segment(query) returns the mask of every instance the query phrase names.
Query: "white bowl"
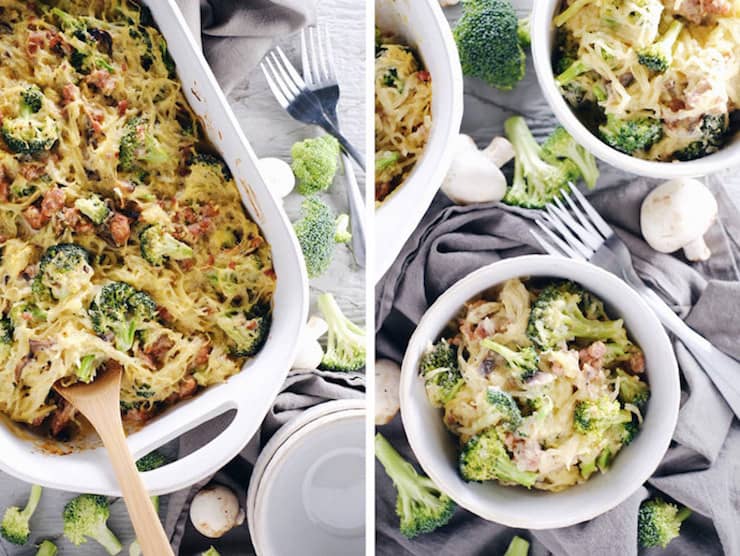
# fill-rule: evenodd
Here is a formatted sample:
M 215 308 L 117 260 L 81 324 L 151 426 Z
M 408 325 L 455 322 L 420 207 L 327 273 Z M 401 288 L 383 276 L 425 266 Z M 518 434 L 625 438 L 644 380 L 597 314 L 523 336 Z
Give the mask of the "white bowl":
M 591 519 L 617 506 L 639 488 L 653 473 L 667 450 L 676 424 L 680 397 L 678 368 L 671 344 L 660 322 L 638 294 L 617 277 L 590 264 L 549 256 L 526 256 L 498 262 L 474 272 L 451 287 L 425 313 L 409 343 L 403 363 L 400 390 L 402 419 L 409 442 L 423 469 L 438 486 L 461 506 L 486 519 L 517 528 L 541 529 L 567 526 Z M 466 483 L 458 473 L 456 441 L 443 425 L 441 412 L 427 401 L 423 381 L 418 372 L 419 359 L 429 342 L 436 341 L 450 320 L 457 315 L 465 302 L 493 286 L 516 277 L 552 277 L 573 280 L 602 299 L 611 313 L 624 319 L 628 332 L 644 352 L 651 395 L 642 429 L 633 442 L 621 450 L 609 471 L 591 478 L 587 482 L 556 493 L 500 485 L 496 482 Z
M 463 80 L 457 49 L 450 28 L 437 0 L 375 0 L 376 25 L 384 31 L 393 32 L 407 41 L 419 54 L 426 69 L 430 72 L 432 81 L 432 128 L 422 156 L 404 183 L 385 200 L 375 211 L 375 282 L 380 280 L 397 256 L 406 241 L 420 221 L 439 188 L 451 162 L 453 140 L 459 132 L 463 111 Z
M 551 108 L 559 121 L 578 142 L 600 159 L 617 168 L 642 176 L 663 179 L 670 179 L 680 177 L 700 177 L 721 171 L 740 163 L 740 134 L 736 134 L 724 148 L 718 152 L 697 160 L 682 162 L 662 162 L 643 160 L 623 153 L 612 148 L 597 137 L 582 123 L 562 96 L 555 82 L 555 77 L 552 66 L 552 55 L 555 43 L 555 27 L 553 23 L 553 17 L 561 5 L 561 0 L 536 0 L 531 19 L 532 51 L 534 67 L 543 93 Z
M 365 550 L 365 442 L 364 437 L 365 405 L 363 400 L 340 400 L 321 404 L 310 409 L 285 425 L 275 434 L 262 451 L 257 461 L 250 481 L 247 502 L 248 526 L 257 555 L 288 554 L 300 553 L 307 555 L 342 554 L 348 556 L 361 556 Z M 290 523 L 291 535 L 285 535 L 285 523 Z

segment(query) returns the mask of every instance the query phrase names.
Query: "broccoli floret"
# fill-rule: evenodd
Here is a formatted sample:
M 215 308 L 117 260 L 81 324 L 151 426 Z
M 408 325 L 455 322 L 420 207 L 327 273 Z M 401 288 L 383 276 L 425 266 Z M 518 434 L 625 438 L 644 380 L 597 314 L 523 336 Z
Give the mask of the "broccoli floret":
M 421 374 L 425 380 L 425 387 L 427 396 L 431 404 L 436 407 L 442 407 L 454 398 L 465 382 L 459 369 L 457 351 L 457 346 L 443 339 L 428 348 L 421 358 L 419 368 Z
M 302 212 L 303 218 L 294 223 L 295 232 L 303 253 L 308 274 L 310 278 L 315 278 L 321 275 L 328 269 L 332 262 L 335 246 L 336 219 L 332 209 L 317 197 L 310 197 L 302 202 Z
M 19 113 L 18 117 L 4 119 L 0 131 L 7 146 L 12 152 L 21 154 L 32 155 L 51 149 L 58 140 L 58 128 L 54 119 L 50 115 L 42 116 L 38 115 L 42 108 L 44 96 L 37 86 L 33 85 L 24 90 L 21 94 Z
M 558 195 L 569 183 L 577 180 L 579 176 L 578 168 L 571 162 L 567 160 L 555 164 L 545 161 L 543 151 L 536 141 L 523 118 L 517 116 L 507 120 L 505 124 L 506 135 L 511 142 L 516 155 L 514 179 L 504 198 L 504 203 L 529 208 L 541 208 Z
M 48 248 L 41 257 L 38 270 L 33 282 L 32 289 L 37 299 L 44 300 L 50 297 L 57 300 L 61 300 L 79 291 L 86 284 L 90 282 L 93 274 L 93 269 L 90 263 L 91 258 L 89 253 L 79 245 L 69 243 L 55 245 Z
M 328 333 L 326 350 L 321 362 L 320 369 L 344 372 L 358 371 L 365 365 L 366 347 L 366 338 L 365 331 L 345 317 L 331 293 L 324 293 L 318 297 L 317 303 L 320 311 L 328 326 Z
M 400 159 L 400 153 L 395 151 L 384 151 L 376 153 L 375 161 L 375 169 L 376 173 L 382 172 L 386 170 L 396 164 Z
M 90 305 L 88 312 L 92 320 L 93 327 L 96 333 L 102 337 L 112 336 L 118 350 L 127 351 L 132 347 L 137 333 L 143 330 L 150 321 L 154 321 L 157 317 L 157 307 L 155 302 L 147 293 L 143 292 L 124 282 L 113 282 L 104 286 Z
M 526 16 L 528 17 L 523 18 L 518 21 L 517 33 L 519 41 L 522 47 L 527 47 L 531 45 L 531 25 L 530 16 Z
M 614 400 L 610 400 L 608 396 L 603 396 L 599 398 L 591 400 L 579 400 L 575 406 L 573 420 L 573 427 L 576 432 L 582 434 L 602 434 L 614 425 L 622 425 L 632 421 L 632 415 L 629 411 L 621 409 L 618 401 Z
M 296 143 L 291 147 L 292 161 L 291 166 L 297 180 L 297 190 L 304 195 L 311 195 L 329 189 L 337 172 L 340 149 L 338 141 L 332 135 L 324 135 L 316 138 L 310 138 Z
M 635 417 L 632 421 L 624 423 L 619 435 L 619 439 L 621 443 L 625 445 L 629 445 L 634 439 L 639 431 L 639 425 Z
M 107 498 L 99 495 L 83 494 L 72 499 L 66 504 L 63 512 L 64 534 L 69 541 L 76 545 L 84 544 L 89 537 L 101 544 L 109 554 L 114 555 L 121 551 L 122 547 L 120 542 L 106 524 L 110 514 Z
M 16 328 L 22 324 L 27 323 L 32 326 L 41 322 L 45 322 L 47 318 L 47 313 L 33 303 L 27 302 L 18 302 L 11 309 L 9 316 L 13 326 Z
M 703 116 L 700 128 L 701 135 L 701 139 L 693 142 L 683 149 L 674 153 L 673 156 L 676 160 L 683 161 L 688 161 L 704 157 L 718 151 L 724 143 L 728 128 L 728 118 L 726 113 L 721 114 L 708 114 Z
M 13 340 L 13 333 L 14 333 L 12 320 L 4 315 L 3 314 L 0 318 L 0 345 L 8 346 L 12 344 Z
M 149 453 L 136 461 L 136 467 L 139 472 L 144 472 L 153 470 L 163 466 L 167 463 L 167 458 L 162 453 L 155 450 Z
M 79 381 L 86 383 L 92 382 L 96 375 L 97 369 L 101 362 L 99 357 L 94 354 L 89 354 L 82 357 L 75 373 Z
M 644 66 L 653 71 L 663 73 L 671 66 L 673 59 L 673 48 L 683 28 L 684 23 L 676 19 L 671 24 L 667 31 L 659 41 L 648 47 L 643 49 L 638 52 L 638 61 Z
M 599 127 L 599 133 L 602 140 L 612 147 L 627 154 L 632 154 L 638 151 L 646 151 L 663 137 L 663 126 L 660 120 L 648 117 L 639 118 L 628 120 L 622 120 L 611 114 L 607 114 L 607 122 Z
M 556 78 L 556 82 L 561 88 L 569 84 L 579 76 L 591 70 L 582 60 L 576 60 L 561 73 Z
M 231 172 L 223 160 L 219 157 L 209 153 L 197 153 L 189 158 L 188 165 L 190 172 L 188 179 L 194 182 L 214 184 L 212 183 L 221 183 L 224 181 L 231 181 L 233 177 Z
M 248 315 L 242 311 L 230 312 L 218 315 L 215 320 L 216 325 L 222 330 L 231 341 L 230 350 L 231 354 L 236 357 L 251 357 L 259 351 L 266 341 L 270 329 L 271 321 L 269 314 L 259 315 Z
M 567 70 L 578 58 L 579 43 L 570 30 L 566 28 L 557 28 L 556 41 L 557 45 L 554 57 L 554 69 L 556 74 L 560 74 Z
M 124 128 L 124 132 L 120 142 L 119 155 L 119 169 L 124 172 L 141 172 L 143 167 L 154 167 L 165 162 L 169 159 L 169 154 L 154 136 L 147 122 L 138 116 L 127 121 Z
M 176 65 L 170 53 L 166 42 L 164 38 L 160 38 L 160 42 L 159 47 L 161 59 L 164 66 L 167 72 L 169 78 L 176 78 Z
M 509 367 L 517 372 L 520 379 L 524 381 L 528 380 L 534 376 L 538 370 L 539 357 L 536 351 L 531 347 L 525 347 L 518 351 L 513 350 L 488 338 L 481 341 L 481 346 L 495 352 L 502 356 L 506 361 Z
M 555 349 L 567 342 L 577 339 L 611 341 L 621 344 L 628 342 L 622 320 L 598 320 L 585 318 L 579 306 L 583 294 L 581 288 L 571 282 L 552 283 L 542 290 L 533 304 L 531 309 L 527 332 L 531 341 L 543 349 Z
M 542 145 L 543 152 L 547 160 L 551 162 L 556 162 L 564 159 L 568 159 L 576 165 L 587 186 L 591 188 L 595 187 L 597 181 L 599 176 L 599 170 L 594 156 L 583 147 L 577 143 L 573 137 L 562 126 L 558 126 L 550 135 Z
M 75 201 L 75 206 L 79 211 L 90 219 L 95 225 L 101 225 L 106 219 L 110 213 L 110 210 L 104 200 L 95 194 L 85 199 L 81 198 Z
M 648 548 L 660 546 L 664 548 L 675 538 L 679 536 L 682 522 L 690 516 L 692 512 L 688 507 L 679 508 L 675 505 L 658 498 L 654 498 L 643 502 L 638 512 L 638 540 L 641 547 Z
M 389 68 L 385 73 L 382 78 L 382 84 L 387 87 L 396 88 L 399 92 L 403 92 L 404 83 L 399 77 L 397 68 Z
M 83 20 L 68 13 L 55 6 L 49 12 L 55 19 L 63 31 L 67 34 L 84 41 L 87 37 L 87 26 Z
M 504 555 L 505 556 L 528 556 L 530 543 L 526 540 L 518 536 L 514 536 L 511 541 Z
M 504 444 L 495 428 L 490 428 L 470 439 L 463 447 L 459 457 L 459 469 L 464 480 L 480 482 L 497 479 L 503 483 L 520 485 L 530 488 L 534 485 L 537 479 L 537 473 L 533 472 L 520 470 L 508 454 Z
M 500 415 L 502 420 L 506 423 L 507 429 L 514 430 L 521 424 L 522 420 L 521 412 L 516 402 L 510 394 L 494 387 L 489 387 L 486 396 L 487 401 L 495 412 Z
M 650 396 L 650 392 L 648 384 L 635 375 L 630 375 L 621 369 L 617 369 L 617 376 L 620 377 L 619 388 L 619 400 L 623 403 L 629 403 L 641 408 L 645 406 Z
M 554 403 L 551 397 L 546 394 L 541 394 L 536 397 L 527 399 L 527 406 L 529 410 L 538 420 L 542 420 L 552 413 L 554 407 Z
M 397 491 L 396 512 L 400 520 L 400 529 L 402 534 L 408 538 L 412 538 L 420 534 L 429 533 L 447 524 L 450 520 L 456 508 L 454 502 L 445 494 L 427 477 L 419 474 L 409 462 L 404 459 L 379 432 L 375 437 L 375 455 L 380 462 L 391 479 Z
M 341 214 L 336 220 L 334 239 L 336 243 L 348 243 L 352 240 L 352 235 L 349 229 L 349 216 L 346 214 Z
M 526 69 L 526 56 L 521 44 L 519 20 L 509 0 L 467 0 L 463 5 L 463 14 L 453 32 L 458 48 L 463 74 L 481 79 L 490 85 L 503 90 L 511 90 L 524 77 Z
M 5 512 L 0 527 L 0 534 L 8 541 L 14 544 L 21 545 L 25 544 L 28 540 L 30 535 L 30 519 L 35 511 L 41 497 L 42 491 L 42 487 L 38 485 L 33 485 L 30 493 L 28 502 L 23 510 L 15 506 L 8 507 Z
M 156 224 L 145 227 L 139 234 L 140 248 L 143 258 L 152 265 L 157 266 L 161 266 L 168 260 L 174 260 L 178 261 L 190 259 L 194 256 L 192 248 L 188 245 L 175 239 L 170 233 L 166 231 L 162 225 Z
M 44 540 L 39 546 L 36 556 L 56 556 L 58 548 L 55 544 L 48 540 Z

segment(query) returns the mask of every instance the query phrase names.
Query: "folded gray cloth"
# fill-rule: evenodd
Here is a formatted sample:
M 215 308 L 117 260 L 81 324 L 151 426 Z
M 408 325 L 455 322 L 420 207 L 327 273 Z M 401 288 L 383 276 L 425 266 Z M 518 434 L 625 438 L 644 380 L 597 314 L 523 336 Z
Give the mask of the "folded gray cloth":
M 515 531 L 483 520 L 459 509 L 449 526 L 411 541 L 399 535 L 394 508 L 395 492 L 381 466 L 376 466 L 377 510 L 377 553 L 381 555 L 472 554 L 501 554 L 514 534 L 520 534 L 532 541 L 532 554 L 627 556 L 637 554 L 636 528 L 639 503 L 653 491 L 659 491 L 694 510 L 694 515 L 683 525 L 681 537 L 670 544 L 668 554 L 740 554 L 740 499 L 737 480 L 740 451 L 740 425 L 715 387 L 680 343 L 675 342 L 683 381 L 682 405 L 674 440 L 659 469 L 647 484 L 617 508 L 589 522 L 557 530 L 529 532 Z M 455 282 L 473 270 L 506 257 L 541 252 L 529 231 L 535 211 L 515 209 L 496 204 L 462 207 L 454 206 L 440 193 L 390 270 L 376 288 L 376 355 L 401 361 L 410 334 L 429 305 Z M 640 179 L 629 184 L 596 191 L 590 199 L 630 247 L 638 273 L 692 326 L 725 352 L 740 359 L 740 348 L 735 341 L 740 334 L 740 288 L 738 266 L 740 235 L 736 227 L 740 214 L 728 198 L 719 178 L 707 179 L 720 202 L 720 218 L 707 237 L 714 254 L 709 262 L 692 266 L 680 257 L 654 253 L 639 236 L 639 205 L 655 182 Z M 380 430 L 406 456 L 414 461 L 405 439 L 399 418 Z
M 176 0 L 194 35 L 202 44 L 207 59 L 221 86 L 227 94 L 243 80 L 272 46 L 275 39 L 289 34 L 315 21 L 315 0 Z

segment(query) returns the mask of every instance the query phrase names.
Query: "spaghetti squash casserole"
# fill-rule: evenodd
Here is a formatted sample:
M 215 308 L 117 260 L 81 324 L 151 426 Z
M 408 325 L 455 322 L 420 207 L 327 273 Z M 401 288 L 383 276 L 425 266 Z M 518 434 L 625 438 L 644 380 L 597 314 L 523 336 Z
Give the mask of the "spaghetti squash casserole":
M 275 279 L 269 245 L 245 211 L 235 181 L 223 161 L 212 153 L 197 119 L 183 95 L 167 46 L 145 6 L 125 0 L 62 0 L 55 2 L 0 0 L 0 137 L 0 413 L 62 439 L 72 437 L 79 427 L 75 411 L 52 390 L 55 383 L 91 382 L 106 369 L 122 369 L 121 410 L 125 420 L 144 422 L 160 410 L 234 374 L 261 348 L 269 329 Z
M 459 440 L 459 470 L 465 481 L 497 481 L 504 484 L 557 492 L 587 480 L 596 472 L 606 472 L 619 451 L 638 435 L 649 396 L 643 352 L 629 338 L 621 319 L 611 320 L 600 300 L 574 283 L 539 279 L 527 281 L 513 279 L 467 304 L 445 334 L 422 355 L 419 366 L 429 402 L 442 410 L 444 424 Z

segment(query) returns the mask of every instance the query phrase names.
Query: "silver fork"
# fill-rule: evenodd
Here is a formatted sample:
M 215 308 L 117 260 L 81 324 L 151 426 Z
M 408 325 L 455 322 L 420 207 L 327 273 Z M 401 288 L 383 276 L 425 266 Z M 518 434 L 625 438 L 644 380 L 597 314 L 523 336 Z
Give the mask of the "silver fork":
M 338 129 L 337 105 L 339 100 L 340 91 L 336 75 L 332 46 L 326 27 L 311 26 L 306 30 L 301 30 L 302 73 L 308 89 L 318 97 L 324 112 Z M 351 162 L 347 155 L 343 154 L 344 171 L 348 181 L 347 194 L 351 220 L 352 242 L 353 252 L 357 263 L 364 268 L 365 256 L 364 205 Z
M 576 187 L 571 184 L 570 189 L 574 198 L 566 191 L 561 192 L 565 203 L 557 199 L 546 207 L 541 219 L 535 221 L 544 233 L 544 237 L 532 229 L 532 233 L 547 253 L 590 262 L 622 278 L 642 296 L 655 312 L 665 327 L 679 339 L 696 358 L 731 407 L 735 415 L 740 417 L 740 406 L 737 402 L 740 398 L 740 363 L 717 349 L 708 341 L 692 329 L 665 304 L 656 293 L 647 286 L 637 274 L 634 268 L 631 255 L 627 247 Z
M 280 47 L 276 47 L 273 51 L 267 54 L 260 66 L 266 78 L 269 87 L 280 104 L 295 119 L 301 122 L 320 126 L 337 139 L 343 148 L 358 164 L 364 171 L 365 167 L 364 156 L 352 146 L 350 142 L 343 136 L 337 126 L 323 110 L 320 100 L 312 91 L 308 90 L 306 84 Z

